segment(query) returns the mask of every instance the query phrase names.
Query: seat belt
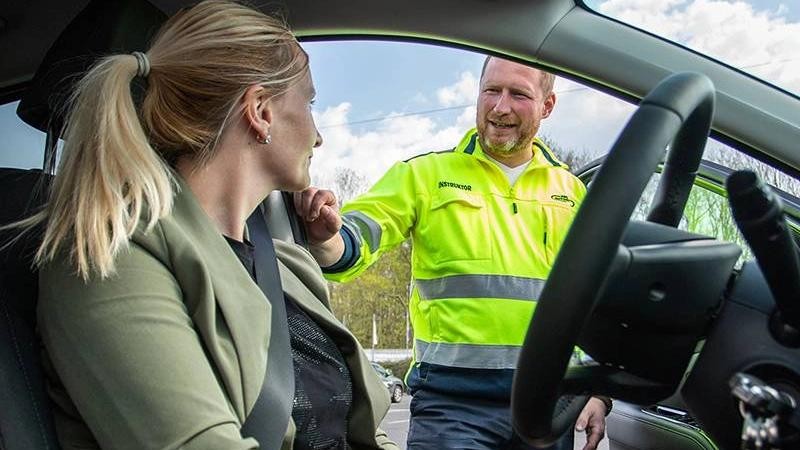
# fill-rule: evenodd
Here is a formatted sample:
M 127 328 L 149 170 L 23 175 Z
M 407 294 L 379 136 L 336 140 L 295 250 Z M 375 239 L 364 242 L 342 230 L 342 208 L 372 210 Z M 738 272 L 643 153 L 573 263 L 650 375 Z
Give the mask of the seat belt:
M 261 204 L 247 220 L 250 241 L 255 247 L 254 253 L 256 282 L 271 305 L 271 335 L 268 351 L 265 378 L 258 397 L 250 413 L 246 418 L 241 430 L 243 437 L 254 437 L 259 443 L 261 449 L 272 450 L 280 450 L 292 410 L 294 395 L 294 370 L 289 335 L 284 294 L 280 280 L 276 257 L 272 240 Z

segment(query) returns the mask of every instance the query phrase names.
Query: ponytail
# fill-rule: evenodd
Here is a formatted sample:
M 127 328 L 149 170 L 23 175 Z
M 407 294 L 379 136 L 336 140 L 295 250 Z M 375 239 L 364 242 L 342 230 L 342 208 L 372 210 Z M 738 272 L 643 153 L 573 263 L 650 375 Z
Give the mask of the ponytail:
M 114 257 L 126 247 L 140 220 L 144 221 L 146 230 L 152 229 L 157 220 L 172 211 L 173 183 L 170 169 L 150 145 L 135 109 L 129 86 L 139 67 L 135 55 L 114 55 L 102 60 L 79 82 L 71 100 L 71 109 L 67 118 L 64 149 L 49 201 L 37 220 L 46 220 L 43 241 L 36 255 L 36 264 L 43 265 L 64 251 L 85 281 L 94 273 L 104 278 L 114 273 Z

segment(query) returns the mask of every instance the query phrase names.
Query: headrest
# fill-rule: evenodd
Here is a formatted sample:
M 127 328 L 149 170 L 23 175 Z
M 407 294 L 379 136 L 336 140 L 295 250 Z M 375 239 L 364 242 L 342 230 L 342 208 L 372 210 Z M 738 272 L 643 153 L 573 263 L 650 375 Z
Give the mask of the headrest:
M 92 0 L 67 26 L 49 49 L 19 104 L 17 114 L 27 124 L 44 132 L 50 129 L 60 134 L 63 124 L 64 103 L 68 98 L 76 81 L 99 57 L 111 54 L 146 50 L 150 40 L 167 17 L 163 12 L 145 0 Z

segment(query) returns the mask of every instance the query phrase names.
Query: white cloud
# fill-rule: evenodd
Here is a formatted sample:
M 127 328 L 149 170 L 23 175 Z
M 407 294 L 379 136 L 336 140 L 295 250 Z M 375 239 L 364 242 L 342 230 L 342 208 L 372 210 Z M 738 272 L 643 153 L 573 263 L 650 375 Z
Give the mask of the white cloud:
M 469 126 L 461 128 L 462 123 L 467 119 L 459 119 L 456 125 L 440 127 L 430 118 L 423 116 L 405 116 L 394 114 L 369 131 L 361 132 L 356 128 L 347 125 L 333 126 L 320 130 L 323 135 L 323 145 L 315 151 L 311 169 L 313 183 L 319 186 L 330 187 L 333 183 L 332 176 L 339 167 L 347 167 L 354 168 L 373 183 L 393 164 L 419 154 L 452 148 Z M 346 124 L 351 106 L 347 102 L 327 109 L 315 118 L 319 124 Z M 474 125 L 474 112 L 471 121 Z
M 800 61 L 797 50 L 800 46 L 800 23 L 786 21 L 787 8 L 781 4 L 774 10 L 755 10 L 752 5 L 740 0 L 663 0 L 659 2 L 644 0 L 610 0 L 600 5 L 600 10 L 604 13 L 686 45 L 730 64 L 744 69 L 759 77 L 795 92 L 800 92 Z
M 556 105 L 550 117 L 542 121 L 539 134 L 558 144 L 562 148 L 574 151 L 587 153 L 595 157 L 607 152 L 631 114 L 635 110 L 635 106 L 610 96 L 565 79 L 558 78 L 554 89 L 557 95 Z
M 437 98 L 440 105 L 447 107 L 472 104 L 476 102 L 478 89 L 478 85 L 479 81 L 472 72 L 466 71 L 460 75 L 460 79 L 455 84 L 441 88 L 437 90 Z
M 453 123 L 443 125 L 425 115 L 404 115 L 398 112 L 388 114 L 387 118 L 369 127 L 348 124 L 352 104 L 345 102 L 314 115 L 323 137 L 323 145 L 315 151 L 311 169 L 313 184 L 324 187 L 331 187 L 337 168 L 346 167 L 355 169 L 373 184 L 393 164 L 419 154 L 453 148 L 467 130 L 475 126 L 476 106 L 466 107 Z M 435 97 L 441 107 L 457 106 L 476 103 L 478 86 L 476 75 L 470 72 L 463 72 L 454 83 L 435 90 Z M 419 92 L 412 100 L 416 101 L 427 100 L 430 96 Z

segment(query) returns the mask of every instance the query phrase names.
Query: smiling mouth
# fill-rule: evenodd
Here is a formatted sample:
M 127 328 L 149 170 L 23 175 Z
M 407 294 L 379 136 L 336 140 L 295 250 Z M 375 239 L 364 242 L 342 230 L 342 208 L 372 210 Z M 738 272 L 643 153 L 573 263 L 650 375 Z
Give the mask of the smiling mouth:
M 489 122 L 493 127 L 501 129 L 509 129 L 515 127 L 515 125 L 513 124 L 505 124 L 496 122 L 489 120 Z

